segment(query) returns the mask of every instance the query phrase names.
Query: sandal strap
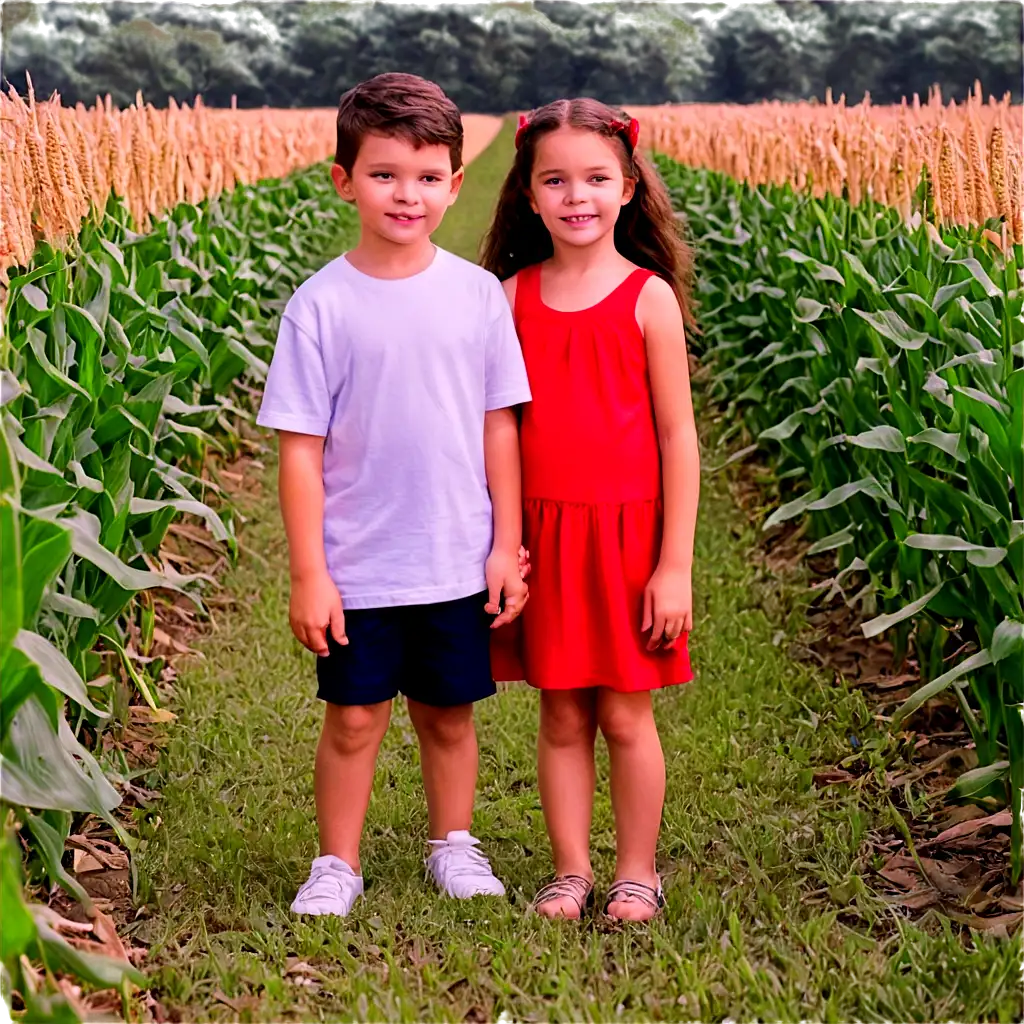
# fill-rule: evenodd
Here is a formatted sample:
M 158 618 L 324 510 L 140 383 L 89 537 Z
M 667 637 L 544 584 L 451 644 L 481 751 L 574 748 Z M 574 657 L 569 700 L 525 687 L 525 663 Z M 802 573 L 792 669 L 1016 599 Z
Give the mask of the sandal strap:
M 533 902 L 534 908 L 556 899 L 568 898 L 576 902 L 581 915 L 593 892 L 593 884 L 585 877 L 573 874 L 558 876 L 538 890 Z
M 624 879 L 614 883 L 608 891 L 606 901 L 606 910 L 613 902 L 626 902 L 632 899 L 639 900 L 654 910 L 661 909 L 664 905 L 664 896 L 660 885 L 656 888 L 632 880 Z

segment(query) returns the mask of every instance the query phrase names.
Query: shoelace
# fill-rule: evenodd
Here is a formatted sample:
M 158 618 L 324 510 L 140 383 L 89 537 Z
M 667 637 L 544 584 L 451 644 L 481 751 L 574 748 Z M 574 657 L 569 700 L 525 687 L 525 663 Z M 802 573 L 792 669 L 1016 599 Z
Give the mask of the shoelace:
M 446 879 L 468 875 L 476 876 L 485 871 L 489 874 L 491 870 L 489 862 L 483 854 L 472 846 L 453 846 L 441 840 L 430 840 L 431 844 L 438 848 L 433 856 L 442 861 L 442 873 Z

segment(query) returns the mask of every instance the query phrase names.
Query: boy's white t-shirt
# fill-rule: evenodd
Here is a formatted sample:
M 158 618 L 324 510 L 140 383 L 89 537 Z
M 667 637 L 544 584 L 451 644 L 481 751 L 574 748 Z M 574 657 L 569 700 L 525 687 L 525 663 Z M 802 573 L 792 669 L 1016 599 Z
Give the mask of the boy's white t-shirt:
M 439 248 L 427 269 L 409 278 L 386 280 L 365 275 L 341 255 L 301 285 L 286 305 L 257 423 L 270 428 L 324 437 L 324 542 L 328 570 L 348 609 L 435 603 L 471 596 L 485 589 L 484 567 L 493 539 L 492 510 L 484 466 L 484 412 L 526 403 L 532 397 L 509 305 L 499 282 L 490 272 Z

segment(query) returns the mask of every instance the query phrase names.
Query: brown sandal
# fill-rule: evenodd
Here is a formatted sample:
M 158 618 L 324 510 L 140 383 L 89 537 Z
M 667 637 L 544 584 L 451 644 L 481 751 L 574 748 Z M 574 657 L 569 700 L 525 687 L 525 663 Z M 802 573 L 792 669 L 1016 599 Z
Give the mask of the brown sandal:
M 552 881 L 543 886 L 537 893 L 533 902 L 531 909 L 535 911 L 537 907 L 557 899 L 569 898 L 575 902 L 580 910 L 578 919 L 582 919 L 585 912 L 593 907 L 594 901 L 594 887 L 592 882 L 582 876 L 570 874 L 555 877 Z
M 615 902 L 628 902 L 632 900 L 638 900 L 651 908 L 654 912 L 650 920 L 665 906 L 665 898 L 660 884 L 655 888 L 638 882 L 623 879 L 616 882 L 609 889 L 605 901 L 604 912 L 607 917 L 617 921 L 629 921 L 629 919 L 615 917 L 609 913 L 609 906 Z M 644 921 L 638 921 L 634 923 L 644 923 Z

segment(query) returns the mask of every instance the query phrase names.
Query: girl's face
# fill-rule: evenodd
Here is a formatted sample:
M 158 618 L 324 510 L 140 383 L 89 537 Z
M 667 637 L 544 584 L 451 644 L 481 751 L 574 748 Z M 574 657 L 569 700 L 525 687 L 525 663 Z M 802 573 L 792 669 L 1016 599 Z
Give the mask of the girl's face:
M 543 135 L 536 143 L 529 192 L 530 203 L 556 242 L 581 247 L 592 245 L 613 230 L 622 207 L 633 198 L 636 181 L 624 176 L 621 164 L 621 144 L 589 130 L 563 127 Z

